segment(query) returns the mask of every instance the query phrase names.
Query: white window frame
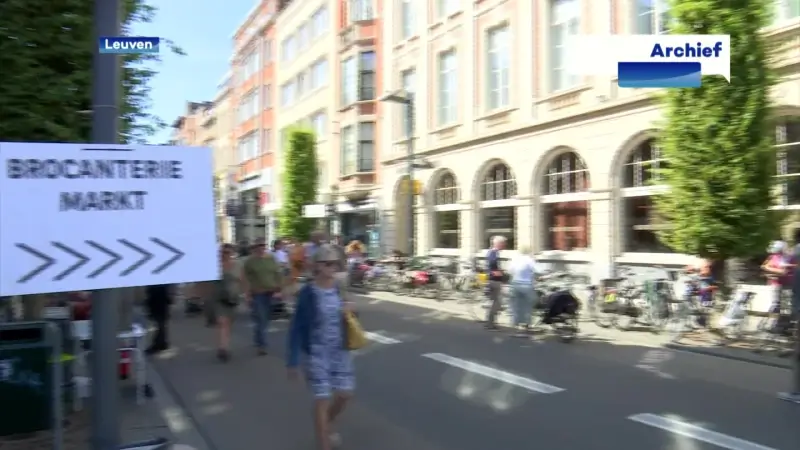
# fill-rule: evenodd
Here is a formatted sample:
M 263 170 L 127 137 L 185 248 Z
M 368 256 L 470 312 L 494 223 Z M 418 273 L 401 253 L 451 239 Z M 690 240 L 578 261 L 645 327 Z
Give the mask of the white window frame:
M 800 0 L 774 0 L 774 5 L 775 9 L 774 20 L 775 23 L 782 23 L 800 18 Z
M 326 5 L 324 5 L 314 12 L 312 16 L 314 34 L 313 35 L 313 39 L 318 39 L 325 35 L 329 30 L 329 15 L 328 10 Z
M 634 28 L 633 34 L 646 35 L 659 35 L 668 34 L 669 16 L 669 9 L 668 0 L 649 0 L 650 5 L 642 5 L 640 0 L 635 0 L 632 5 L 633 9 L 633 19 L 632 23 Z
M 341 176 L 348 176 L 356 173 L 356 170 L 358 162 L 358 155 L 357 126 L 353 125 L 345 126 L 341 131 L 341 165 L 340 172 Z
M 358 81 L 359 67 L 359 63 L 360 53 L 349 58 L 348 58 L 342 62 L 341 79 L 342 84 L 341 89 L 341 103 L 343 107 L 356 103 L 358 100 L 359 79 Z
M 303 22 L 299 27 L 296 34 L 298 43 L 297 46 L 300 51 L 304 50 L 309 46 L 310 42 L 309 36 L 307 34 L 307 29 L 308 25 L 307 22 Z
M 503 24 L 486 31 L 486 47 L 487 51 L 486 58 L 487 81 L 486 86 L 486 100 L 487 110 L 490 111 L 508 107 L 510 103 L 510 81 L 511 31 L 508 24 Z
M 377 96 L 377 52 L 374 50 L 361 51 L 358 55 L 358 72 L 357 81 L 358 79 L 357 98 L 358 101 L 367 101 L 374 100 Z M 371 83 L 366 84 L 367 75 L 371 75 Z M 371 95 L 363 95 L 367 89 L 372 90 L 367 93 Z
M 292 62 L 295 58 L 296 52 L 296 48 L 297 44 L 295 35 L 290 35 L 282 41 L 281 48 L 281 62 Z
M 306 70 L 301 70 L 296 76 L 296 94 L 297 98 L 301 98 L 306 94 L 311 91 L 310 86 L 310 73 Z
M 438 69 L 437 94 L 437 124 L 441 127 L 453 124 L 458 120 L 457 106 L 458 84 L 458 66 L 457 62 L 458 53 L 454 48 L 440 53 L 438 56 L 437 71 Z
M 550 0 L 551 9 L 549 26 L 550 42 L 550 92 L 562 91 L 576 86 L 580 78 L 576 75 L 568 72 L 569 60 L 572 56 L 571 52 L 567 46 L 569 38 L 580 33 L 581 18 L 580 13 L 580 0 Z
M 375 9 L 373 5 L 373 0 L 348 0 L 347 5 L 347 15 L 348 23 L 356 23 L 354 22 L 373 20 L 376 16 Z
M 376 145 L 375 138 L 377 126 L 375 122 L 359 122 L 358 127 L 356 162 L 356 172 L 361 173 L 371 172 L 375 171 L 375 149 Z M 369 158 L 365 157 L 365 151 L 368 147 L 369 151 Z M 365 161 L 369 161 L 369 168 L 361 163 Z M 365 132 L 369 129 L 369 133 Z
M 400 40 L 408 39 L 413 36 L 415 31 L 414 17 L 413 0 L 400 0 L 399 11 L 401 22 L 399 29 L 400 33 Z
M 328 59 L 324 57 L 319 59 L 312 63 L 311 70 L 311 89 L 314 90 L 326 86 L 328 82 Z
M 327 132 L 327 126 L 328 124 L 326 111 L 318 111 L 310 116 L 310 124 L 315 133 L 318 141 L 324 140 L 326 136 Z
M 776 128 L 776 161 L 777 165 L 776 170 L 776 195 L 778 203 L 770 209 L 800 210 L 800 203 L 790 203 L 788 198 L 789 194 L 788 189 L 789 183 L 796 185 L 800 180 L 800 173 L 793 171 L 789 166 L 789 160 L 788 153 L 800 152 L 800 141 L 789 141 L 789 137 L 786 129 L 790 122 L 796 122 L 798 119 L 791 117 L 783 120 Z
M 284 83 L 281 87 L 281 99 L 280 104 L 282 107 L 286 107 L 290 106 L 294 103 L 296 91 L 295 81 L 294 79 Z
M 400 84 L 402 89 L 408 93 L 413 94 L 415 93 L 416 75 L 416 68 L 410 68 L 401 72 L 400 77 Z M 399 137 L 405 139 L 409 138 L 408 133 L 408 114 L 406 110 L 407 106 L 405 105 L 401 105 L 400 111 L 400 130 Z
M 462 6 L 461 0 L 436 0 L 436 15 L 438 19 L 443 19 L 450 16 L 454 14 L 460 10 Z

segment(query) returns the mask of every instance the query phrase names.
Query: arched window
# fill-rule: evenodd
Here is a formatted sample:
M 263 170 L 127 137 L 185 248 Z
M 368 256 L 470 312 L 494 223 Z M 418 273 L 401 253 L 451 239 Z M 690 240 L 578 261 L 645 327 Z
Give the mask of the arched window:
M 781 120 L 776 129 L 777 170 L 776 175 L 778 179 L 777 187 L 779 190 L 777 198 L 777 206 L 786 209 L 800 209 L 800 118 L 792 117 Z
M 568 151 L 557 156 L 548 166 L 543 182 L 541 202 L 543 207 L 543 218 L 546 231 L 546 238 L 544 244 L 544 250 L 556 250 L 569 251 L 589 248 L 589 210 L 588 199 L 589 175 L 587 167 L 583 160 L 573 151 Z
M 455 177 L 451 172 L 446 172 L 439 179 L 434 189 L 433 196 L 433 205 L 434 243 L 435 248 L 444 248 L 449 249 L 460 248 L 460 211 L 457 203 L 459 199 L 459 192 Z
M 495 163 L 487 172 L 481 182 L 480 188 L 481 212 L 481 242 L 488 247 L 493 236 L 504 236 L 507 240 L 507 249 L 515 249 L 516 214 L 515 207 L 507 204 L 504 200 L 511 200 L 517 194 L 517 185 L 511 169 L 505 163 Z
M 666 162 L 654 139 L 649 139 L 637 146 L 628 157 L 623 168 L 623 182 L 621 193 L 623 200 L 624 246 L 623 251 L 628 252 L 659 253 L 672 253 L 671 249 L 660 242 L 657 236 L 657 230 L 662 229 L 667 226 L 655 213 L 652 197 L 664 186 L 660 183 L 658 169 L 666 167 Z

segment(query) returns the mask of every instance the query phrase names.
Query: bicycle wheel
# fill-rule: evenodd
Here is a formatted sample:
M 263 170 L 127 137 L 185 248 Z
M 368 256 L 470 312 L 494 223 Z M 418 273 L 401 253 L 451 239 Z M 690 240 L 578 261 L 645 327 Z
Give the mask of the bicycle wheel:
M 579 331 L 578 318 L 578 314 L 562 314 L 557 322 L 553 324 L 554 332 L 560 341 L 567 343 L 572 342 L 578 335 Z
M 602 304 L 596 305 L 597 310 L 596 313 L 595 324 L 603 328 L 609 328 L 616 325 L 618 318 L 617 310 L 619 305 L 616 298 L 616 294 L 609 294 L 604 297 Z
M 685 336 L 687 332 L 693 329 L 690 323 L 692 319 L 690 308 L 685 302 L 678 302 L 676 303 L 672 303 L 672 313 L 666 328 L 669 330 L 670 336 L 670 341 L 673 343 L 677 343 Z
M 469 308 L 471 316 L 477 321 L 481 322 L 485 322 L 491 303 L 481 288 L 476 290 L 472 290 L 469 294 Z
M 756 328 L 756 332 L 754 338 L 754 347 L 753 352 L 758 353 L 769 350 L 777 339 L 773 332 L 773 329 L 777 321 L 775 317 L 768 316 L 760 319 Z

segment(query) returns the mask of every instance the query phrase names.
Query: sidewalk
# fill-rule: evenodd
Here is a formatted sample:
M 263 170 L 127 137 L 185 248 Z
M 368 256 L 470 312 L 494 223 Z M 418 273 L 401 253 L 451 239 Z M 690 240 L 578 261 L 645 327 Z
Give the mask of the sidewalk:
M 162 414 L 161 406 L 163 403 L 154 398 L 141 405 L 136 404 L 135 391 L 127 385 L 123 387 L 120 402 L 121 415 L 120 437 L 123 446 L 163 438 L 174 444 L 178 443 Z M 91 447 L 91 411 L 87 405 L 80 411 L 67 413 L 65 419 L 64 436 L 62 450 L 84 450 Z M 48 431 L 17 439 L 8 439 L 0 438 L 0 450 L 53 450 L 52 433 Z M 195 450 L 195 448 L 177 445 L 173 445 L 172 450 Z
M 306 450 L 315 448 L 311 416 L 311 401 L 303 382 L 293 383 L 287 380 L 283 356 L 284 338 L 281 333 L 270 332 L 270 355 L 258 357 L 249 342 L 250 330 L 245 319 L 236 321 L 232 347 L 233 359 L 227 363 L 219 363 L 215 357 L 214 329 L 205 328 L 203 319 L 178 316 L 173 320 L 171 333 L 173 349 L 154 359 L 154 366 L 186 415 L 185 419 L 201 433 L 208 443 L 207 450 L 251 450 L 258 448 L 281 450 Z M 346 441 L 347 448 L 393 450 L 434 450 L 436 449 L 407 430 L 401 429 L 379 413 L 368 408 L 356 398 L 350 405 L 342 421 L 340 430 Z
M 714 336 L 708 333 L 695 333 L 687 335 L 679 344 L 672 343 L 667 333 L 655 334 L 648 331 L 622 331 L 615 329 L 602 328 L 589 321 L 582 321 L 581 326 L 581 334 L 586 337 L 599 338 L 634 345 L 652 347 L 661 347 L 759 364 L 781 368 L 792 369 L 792 362 L 790 358 L 783 358 L 771 352 L 765 353 L 755 353 L 751 345 L 747 343 L 735 343 L 725 347 L 721 347 L 715 344 Z M 445 312 L 463 320 L 475 320 L 470 310 L 470 306 L 455 300 L 445 300 L 441 301 L 414 297 L 402 296 L 386 292 L 361 293 L 364 298 L 374 302 L 386 301 L 396 303 Z M 500 326 L 506 327 L 510 326 L 510 318 L 508 314 L 500 314 L 498 321 Z

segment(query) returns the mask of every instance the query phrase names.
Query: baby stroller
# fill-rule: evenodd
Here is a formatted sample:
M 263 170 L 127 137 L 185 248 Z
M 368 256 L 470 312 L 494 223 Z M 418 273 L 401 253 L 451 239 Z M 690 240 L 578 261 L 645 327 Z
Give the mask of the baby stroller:
M 548 293 L 543 291 L 538 291 L 539 301 L 536 308 L 539 311 L 542 324 L 550 325 L 561 341 L 565 342 L 570 342 L 575 339 L 579 331 L 578 320 L 578 312 L 580 308 L 580 303 L 570 290 L 563 289 Z

